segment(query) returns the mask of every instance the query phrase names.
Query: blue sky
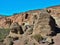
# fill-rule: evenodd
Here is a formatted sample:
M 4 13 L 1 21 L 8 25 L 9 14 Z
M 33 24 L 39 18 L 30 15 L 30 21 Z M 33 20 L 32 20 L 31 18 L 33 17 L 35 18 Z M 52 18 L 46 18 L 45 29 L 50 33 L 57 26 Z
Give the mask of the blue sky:
M 17 13 L 24 12 L 30 10 L 39 9 L 48 7 L 58 5 L 60 5 L 60 0 L 0 0 L 0 14 L 5 15 L 12 15 L 13 13 Z

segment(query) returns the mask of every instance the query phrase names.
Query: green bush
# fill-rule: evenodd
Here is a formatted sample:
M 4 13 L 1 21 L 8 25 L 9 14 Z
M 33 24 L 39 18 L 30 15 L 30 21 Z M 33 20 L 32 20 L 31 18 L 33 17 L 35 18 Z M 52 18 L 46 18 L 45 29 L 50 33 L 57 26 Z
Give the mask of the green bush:
M 33 43 L 33 45 L 36 45 L 36 43 Z
M 37 41 L 39 42 L 40 41 L 43 39 L 41 35 L 39 34 L 35 34 L 37 35 L 33 35 L 33 38 Z
M 2 28 L 4 29 L 0 29 L 0 41 L 4 40 L 4 37 L 5 39 L 7 35 L 8 35 L 10 31 L 10 29 L 6 29 Z

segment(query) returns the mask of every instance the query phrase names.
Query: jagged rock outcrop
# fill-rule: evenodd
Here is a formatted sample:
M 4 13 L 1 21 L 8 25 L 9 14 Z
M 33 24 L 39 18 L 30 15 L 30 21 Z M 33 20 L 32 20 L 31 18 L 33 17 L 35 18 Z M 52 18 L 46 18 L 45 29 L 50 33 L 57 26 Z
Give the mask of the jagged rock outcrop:
M 11 30 L 10 33 L 7 38 L 12 37 L 13 40 L 12 42 L 14 41 L 14 38 L 16 38 L 16 37 L 19 38 L 19 40 L 21 40 L 20 42 L 23 43 L 22 45 L 26 45 L 24 44 L 25 42 L 24 40 L 27 38 L 27 41 L 29 36 L 29 41 L 31 37 L 32 40 L 30 41 L 30 42 L 28 41 L 28 42 L 26 42 L 28 44 L 30 45 L 31 42 L 31 45 L 34 45 L 34 43 L 32 44 L 31 41 L 34 41 L 35 40 L 35 42 L 37 42 L 38 45 L 40 43 L 40 41 L 44 40 L 45 39 L 45 41 L 44 42 L 47 43 L 48 42 L 48 44 L 52 43 L 51 39 L 52 40 L 51 36 L 50 35 L 53 31 L 55 27 L 55 23 L 52 16 L 51 15 L 49 15 L 49 13 L 46 12 L 46 11 L 41 10 L 41 13 L 38 16 L 37 15 L 33 15 L 33 20 L 32 20 L 33 24 L 30 24 L 28 22 L 25 22 L 25 24 L 21 25 L 18 24 L 18 22 L 12 23 L 10 27 Z M 26 16 L 25 18 L 27 18 Z M 26 36 L 26 38 L 24 38 Z M 40 36 L 39 38 L 38 36 Z M 36 40 L 36 38 L 38 39 Z M 23 40 L 20 39 L 23 39 Z M 24 27 L 26 27 L 24 28 Z M 24 34 L 22 35 L 22 34 Z M 42 12 L 43 11 L 43 12 Z M 37 36 L 37 37 L 36 37 Z M 22 37 L 22 38 L 21 38 Z M 33 38 L 33 39 L 32 38 Z M 22 41 L 22 42 L 21 42 Z
M 39 14 L 41 15 L 39 15 L 37 20 L 34 26 L 33 33 L 33 35 L 40 34 L 44 39 L 45 37 L 47 41 L 51 43 L 51 38 L 49 38 L 50 36 L 49 35 L 54 31 L 56 23 L 55 22 L 55 21 L 51 15 L 48 14 L 50 13 L 48 13 L 44 11 Z

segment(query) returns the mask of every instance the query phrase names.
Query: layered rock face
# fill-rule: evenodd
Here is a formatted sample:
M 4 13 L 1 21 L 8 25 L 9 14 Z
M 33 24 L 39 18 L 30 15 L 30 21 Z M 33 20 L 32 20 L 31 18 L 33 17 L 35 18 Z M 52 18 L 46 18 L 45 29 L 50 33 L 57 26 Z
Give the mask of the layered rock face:
M 3 29 L 1 28 L 7 29 L 7 28 L 11 31 L 9 33 L 2 42 L 3 42 L 3 45 L 53 45 L 54 40 L 53 37 L 59 32 L 56 30 L 59 29 L 60 25 L 59 21 L 60 23 L 59 14 L 60 16 L 59 11 L 59 7 L 51 7 L 53 8 L 49 8 L 41 10 L 36 10 L 23 13 L 14 15 L 14 16 L 7 17 L 1 18 L 0 19 L 1 23 L 0 21 L 0 28 Z M 58 27 L 59 28 L 57 28 L 57 27 Z M 56 33 L 56 31 L 57 31 L 57 32 Z M 7 44 L 7 42 L 8 42 L 8 43 Z

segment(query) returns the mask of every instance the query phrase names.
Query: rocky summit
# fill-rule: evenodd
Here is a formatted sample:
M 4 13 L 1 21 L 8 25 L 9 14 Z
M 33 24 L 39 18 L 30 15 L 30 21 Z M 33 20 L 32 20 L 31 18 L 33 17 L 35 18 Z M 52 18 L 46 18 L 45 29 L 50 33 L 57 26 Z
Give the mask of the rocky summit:
M 59 19 L 60 15 L 60 6 L 52 6 L 54 7 L 45 8 L 47 9 L 33 10 L 22 13 L 14 14 L 13 16 L 9 16 L 5 17 L 6 16 L 2 17 L 4 16 L 0 16 L 0 45 L 60 45 L 59 41 L 60 42 L 59 36 L 60 38 L 60 36 L 57 35 L 60 35 L 60 17 Z

